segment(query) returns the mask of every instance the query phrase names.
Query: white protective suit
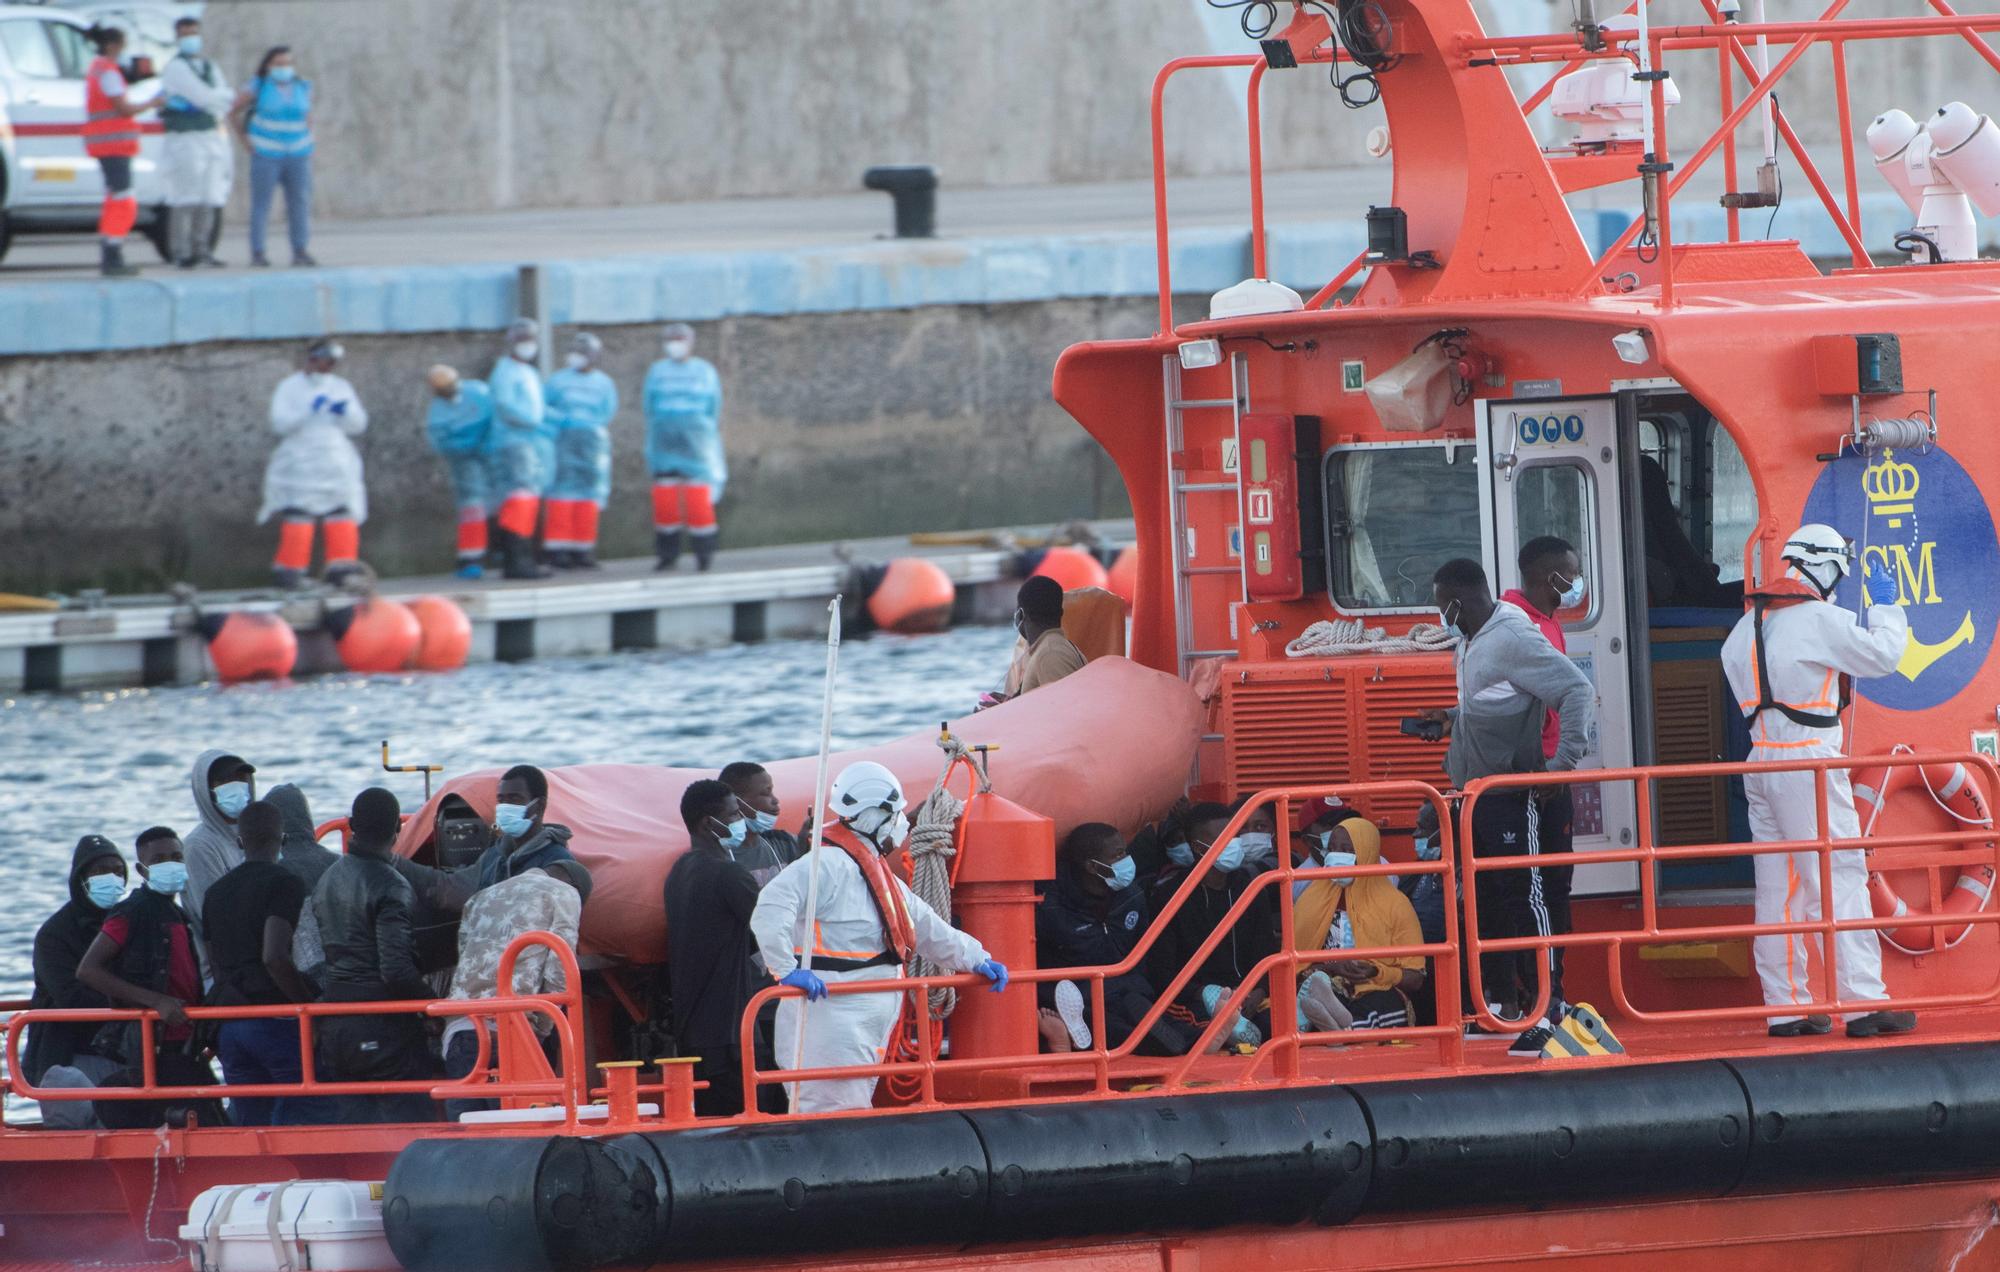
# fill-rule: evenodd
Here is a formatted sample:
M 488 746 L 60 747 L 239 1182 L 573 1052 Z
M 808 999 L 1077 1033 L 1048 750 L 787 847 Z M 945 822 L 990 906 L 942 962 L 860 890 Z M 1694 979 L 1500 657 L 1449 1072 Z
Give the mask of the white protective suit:
M 367 519 L 367 499 L 361 458 L 350 439 L 366 431 L 367 416 L 352 386 L 339 375 L 301 370 L 283 379 L 275 391 L 270 408 L 271 427 L 281 439 L 266 468 L 262 508 L 257 519 L 260 524 L 288 508 L 320 517 L 344 508 L 357 524 Z M 335 412 L 345 402 L 344 412 Z
M 829 844 L 794 861 L 761 890 L 750 923 L 761 957 L 774 980 L 798 969 L 809 935 L 815 940 L 813 972 L 829 985 L 850 981 L 896 979 L 905 971 L 892 963 L 843 972 L 830 969 L 826 959 L 860 963 L 883 953 L 888 941 L 861 867 L 840 847 Z M 777 1007 L 774 1042 L 777 1064 L 784 1069 L 871 1065 L 882 1062 L 905 995 L 897 992 L 832 995 L 809 1005 L 801 997 L 785 997 Z M 913 921 L 916 952 L 937 965 L 962 973 L 991 957 L 981 945 L 940 917 L 898 879 L 894 881 Z M 878 1079 L 871 1077 L 792 1084 L 794 1112 L 820 1112 L 868 1108 Z M 816 923 L 806 911 L 811 868 L 819 861 Z M 802 1011 L 806 1020 L 803 1066 L 795 1065 Z
M 1763 623 L 1772 698 L 1795 709 L 1822 716 L 1837 713 L 1839 674 L 1861 678 L 1885 675 L 1895 668 L 1908 641 L 1908 621 L 1900 605 L 1869 605 L 1866 628 L 1856 625 L 1854 613 L 1825 601 L 1807 600 L 1767 611 Z M 1758 843 L 1818 838 L 1814 773 L 1798 771 L 1746 775 L 1745 788 L 1753 837 Z M 1756 921 L 1761 924 L 1817 921 L 1821 915 L 1821 885 L 1815 852 L 1755 856 Z M 1774 709 L 1762 711 L 1751 721 L 1751 761 L 1800 761 L 1844 755 L 1843 728 L 1802 725 Z M 1805 934 L 1755 938 L 1754 957 L 1767 1006 L 1787 1007 L 1812 1002 Z M 1878 934 L 1871 930 L 1855 930 L 1838 934 L 1838 998 L 1850 1001 L 1885 999 Z M 1745 614 L 1725 642 L 1720 657 L 1733 694 L 1747 714 L 1760 702 L 1755 656 L 1753 615 Z M 1832 895 L 1837 919 L 1867 918 L 1871 915 L 1865 850 L 1832 853 Z M 1847 770 L 1827 772 L 1828 819 L 1834 837 L 1858 839 L 1861 833 Z M 1770 1016 L 1775 1025 L 1800 1018 L 1795 1012 Z
M 224 123 L 236 97 L 219 68 L 206 59 L 199 59 L 213 81 L 204 79 L 194 60 L 183 54 L 173 57 L 161 72 L 161 95 L 163 100 L 180 99 L 216 118 L 216 127 L 192 131 L 168 131 L 163 138 L 163 169 L 166 203 L 171 207 L 223 207 L 227 202 L 233 175 L 233 155 Z

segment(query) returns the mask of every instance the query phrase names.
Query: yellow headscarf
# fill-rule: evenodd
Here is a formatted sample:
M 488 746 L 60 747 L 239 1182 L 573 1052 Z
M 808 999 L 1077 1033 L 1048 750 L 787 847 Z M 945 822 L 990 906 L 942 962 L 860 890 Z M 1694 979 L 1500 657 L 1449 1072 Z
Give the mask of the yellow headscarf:
M 1294 904 L 1295 947 L 1302 951 L 1324 950 L 1343 901 L 1349 914 L 1356 948 L 1385 947 L 1422 944 L 1421 926 L 1409 901 L 1386 875 L 1357 878 L 1345 886 L 1326 879 L 1312 881 Z M 1352 844 L 1357 865 L 1372 865 L 1381 862 L 1381 831 L 1374 823 L 1356 816 L 1338 824 Z M 1373 981 L 1355 987 L 1358 993 L 1387 987 L 1398 978 L 1391 969 L 1422 969 L 1422 956 L 1375 960 L 1384 973 Z

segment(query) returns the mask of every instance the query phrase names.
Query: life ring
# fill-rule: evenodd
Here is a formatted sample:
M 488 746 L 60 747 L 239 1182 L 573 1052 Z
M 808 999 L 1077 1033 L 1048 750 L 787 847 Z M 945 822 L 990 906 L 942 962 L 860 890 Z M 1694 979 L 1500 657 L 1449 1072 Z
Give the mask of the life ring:
M 1994 821 L 1978 783 L 1963 763 L 1921 766 L 1906 765 L 1855 772 L 1852 781 L 1853 796 L 1862 817 L 1862 836 L 1872 837 L 1877 820 L 1892 795 L 1914 777 L 1920 779 L 1929 798 L 1954 821 L 1969 826 L 1993 827 Z M 1990 865 L 1966 866 L 1944 894 L 1938 912 L 1949 916 L 1983 912 L 1991 901 L 1995 872 Z M 1973 924 L 1954 930 L 1929 925 L 1882 930 L 1882 939 L 1900 952 L 1916 955 L 1954 948 L 1971 932 Z M 1875 918 L 1898 918 L 1929 908 L 1928 895 L 1914 908 L 1879 871 L 1871 870 L 1868 886 Z

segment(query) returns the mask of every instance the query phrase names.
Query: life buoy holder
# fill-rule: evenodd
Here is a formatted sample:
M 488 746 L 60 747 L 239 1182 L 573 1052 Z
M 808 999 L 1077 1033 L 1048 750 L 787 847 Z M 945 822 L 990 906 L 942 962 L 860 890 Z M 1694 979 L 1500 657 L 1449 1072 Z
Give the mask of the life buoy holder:
M 1904 765 L 1856 772 L 1852 779 L 1853 796 L 1862 817 L 1862 836 L 1872 837 L 1876 822 L 1892 794 L 1914 779 L 1920 780 L 1931 801 L 1955 821 L 1967 826 L 1992 827 L 1995 823 L 1976 779 L 1963 763 L 1925 765 Z M 1944 893 L 1938 912 L 1946 916 L 1984 912 L 1991 900 L 1995 873 L 1990 865 L 1966 866 Z M 1967 937 L 1974 924 L 1955 929 L 1929 925 L 1881 929 L 1882 940 L 1901 952 L 1917 955 L 1952 949 Z M 1881 919 L 1899 918 L 1930 909 L 1928 896 L 1914 908 L 1879 870 L 1871 870 L 1868 886 L 1874 916 Z

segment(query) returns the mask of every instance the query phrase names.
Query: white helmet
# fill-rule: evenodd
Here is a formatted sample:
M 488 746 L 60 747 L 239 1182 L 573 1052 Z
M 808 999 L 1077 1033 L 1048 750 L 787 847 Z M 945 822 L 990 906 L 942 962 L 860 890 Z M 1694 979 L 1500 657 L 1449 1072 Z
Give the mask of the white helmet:
M 908 823 L 904 815 L 906 802 L 900 782 L 890 770 L 875 761 L 858 761 L 843 769 L 833 781 L 829 795 L 829 810 L 836 819 L 873 841 L 881 851 L 887 852 L 908 833 Z
M 1820 590 L 1822 596 L 1829 596 L 1852 568 L 1854 554 L 1846 538 L 1832 527 L 1821 523 L 1808 523 L 1800 527 L 1784 545 L 1782 559 L 1793 565 Z

